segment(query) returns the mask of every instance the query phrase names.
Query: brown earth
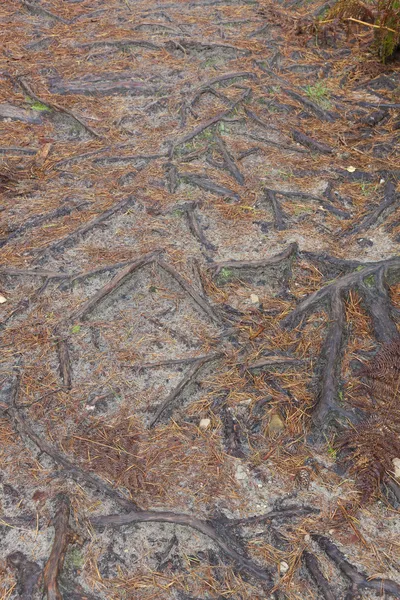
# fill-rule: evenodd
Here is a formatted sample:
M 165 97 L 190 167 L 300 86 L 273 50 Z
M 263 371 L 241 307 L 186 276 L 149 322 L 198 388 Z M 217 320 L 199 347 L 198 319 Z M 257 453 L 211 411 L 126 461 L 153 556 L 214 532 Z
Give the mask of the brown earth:
M 339 599 L 400 597 L 399 514 L 400 411 L 399 407 L 400 353 L 397 339 L 400 320 L 399 62 L 383 66 L 369 49 L 372 28 L 360 25 L 350 30 L 331 23 L 321 2 L 229 0 L 21 0 L 1 2 L 0 172 L 2 356 L 0 378 L 0 598 L 176 600 Z

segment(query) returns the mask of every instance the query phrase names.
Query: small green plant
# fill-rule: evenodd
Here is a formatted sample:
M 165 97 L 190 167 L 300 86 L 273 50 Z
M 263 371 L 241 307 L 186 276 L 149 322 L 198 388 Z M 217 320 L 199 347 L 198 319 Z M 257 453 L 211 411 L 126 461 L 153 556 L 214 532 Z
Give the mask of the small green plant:
M 372 274 L 368 276 L 364 279 L 364 282 L 367 287 L 374 287 L 375 281 L 375 276 Z
M 80 332 L 81 328 L 81 326 L 79 325 L 75 325 L 71 327 L 71 333 L 76 334 Z
M 72 570 L 79 570 L 83 567 L 84 563 L 84 558 L 80 549 L 76 547 L 71 547 L 67 553 L 65 559 L 65 568 Z
M 225 267 L 223 267 L 219 273 L 218 276 L 218 283 L 222 285 L 226 283 L 232 279 L 234 274 L 233 275 L 233 270 Z
M 315 103 L 324 108 L 328 108 L 332 105 L 329 100 L 329 92 L 325 85 L 321 82 L 317 82 L 314 86 L 307 86 L 306 91 L 307 96 Z
M 50 111 L 50 108 L 46 105 L 40 102 L 33 102 L 31 105 L 31 109 L 36 111 L 43 112 Z

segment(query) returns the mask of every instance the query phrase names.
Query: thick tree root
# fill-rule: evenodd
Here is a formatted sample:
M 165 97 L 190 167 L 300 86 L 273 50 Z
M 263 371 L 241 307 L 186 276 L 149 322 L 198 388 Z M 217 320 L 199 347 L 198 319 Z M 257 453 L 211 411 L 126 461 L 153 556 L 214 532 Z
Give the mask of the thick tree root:
M 53 521 L 54 531 L 54 540 L 52 549 L 48 560 L 44 569 L 43 576 L 44 587 L 48 600 L 63 600 L 59 588 L 58 578 L 63 566 L 65 553 L 70 540 L 70 529 L 69 524 L 70 508 L 68 499 L 64 496 L 59 497 L 59 506 Z
M 172 523 L 178 525 L 186 526 L 196 530 L 214 541 L 229 558 L 233 559 L 240 569 L 248 573 L 272 586 L 273 582 L 271 573 L 244 556 L 233 547 L 234 543 L 226 534 L 222 535 L 208 522 L 196 518 L 186 514 L 170 512 L 143 511 L 139 512 L 131 512 L 124 515 L 107 515 L 91 518 L 90 522 L 93 527 L 100 528 L 108 526 L 118 527 L 132 523 L 145 522 L 153 522 Z
M 360 572 L 352 565 L 347 560 L 344 555 L 334 543 L 324 536 L 315 534 L 312 537 L 341 571 L 351 582 L 351 588 L 347 596 L 348 599 L 358 597 L 360 590 L 367 589 L 376 591 L 381 594 L 384 593 L 389 594 L 396 598 L 400 598 L 400 585 L 392 580 L 377 578 L 371 579 L 366 575 Z

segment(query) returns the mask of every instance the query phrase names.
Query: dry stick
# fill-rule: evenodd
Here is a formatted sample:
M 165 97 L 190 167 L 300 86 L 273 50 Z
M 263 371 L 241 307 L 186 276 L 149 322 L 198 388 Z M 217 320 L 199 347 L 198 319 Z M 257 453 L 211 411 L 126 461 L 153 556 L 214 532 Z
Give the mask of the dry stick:
M 128 524 L 142 522 L 154 522 L 171 523 L 177 525 L 186 526 L 196 530 L 214 541 L 220 547 L 223 552 L 237 563 L 240 568 L 272 586 L 272 576 L 267 570 L 260 567 L 255 563 L 238 552 L 214 528 L 211 524 L 206 521 L 201 520 L 186 514 L 170 512 L 143 511 L 139 512 L 131 512 L 124 515 L 108 515 L 90 518 L 90 521 L 93 527 L 100 528 L 107 526 L 119 527 Z
M 298 252 L 298 244 L 295 242 L 288 245 L 288 247 L 280 253 L 272 257 L 264 259 L 252 261 L 224 261 L 212 264 L 212 268 L 215 272 L 216 277 L 224 268 L 229 269 L 247 269 L 269 267 L 273 267 L 277 266 L 282 262 L 291 258 Z
M 217 323 L 220 323 L 221 319 L 213 307 L 209 304 L 208 300 L 204 297 L 198 292 L 170 265 L 166 263 L 161 259 L 157 259 L 157 264 L 165 271 L 174 278 L 181 287 L 207 315 L 211 320 Z
M 282 324 L 285 327 L 295 327 L 305 315 L 319 303 L 329 298 L 335 291 L 340 292 L 345 292 L 362 281 L 367 277 L 376 273 L 380 267 L 385 267 L 386 272 L 400 270 L 400 257 L 396 257 L 388 259 L 370 264 L 366 263 L 359 265 L 365 267 L 358 271 L 350 273 L 339 278 L 334 282 L 325 286 L 311 294 L 297 305 L 297 306 L 288 316 L 283 319 Z
M 7 556 L 7 561 L 8 565 L 17 570 L 17 590 L 19 594 L 18 597 L 19 600 L 31 600 L 35 597 L 35 593 L 38 589 L 41 576 L 42 569 L 36 562 L 30 561 L 27 558 L 22 552 L 18 551 Z
M 60 505 L 54 518 L 53 523 L 55 534 L 52 549 L 50 555 L 43 572 L 43 578 L 44 590 L 47 595 L 47 600 L 63 600 L 59 589 L 58 580 L 59 574 L 62 570 L 66 550 L 70 540 L 70 529 L 69 525 L 70 505 L 67 497 L 61 496 L 60 501 Z
M 318 587 L 323 597 L 327 600 L 336 600 L 336 596 L 329 586 L 329 583 L 323 574 L 320 568 L 319 562 L 315 555 L 309 552 L 304 551 L 302 557 L 309 572 L 312 578 Z
M 135 203 L 135 198 L 131 196 L 120 201 L 94 219 L 84 224 L 63 238 L 46 247 L 36 258 L 33 262 L 40 262 L 51 252 L 64 249 L 64 248 L 73 246 L 84 236 L 112 216 L 119 212 L 128 208 Z
M 358 224 L 354 227 L 343 233 L 341 237 L 345 237 L 363 232 L 376 224 L 382 213 L 395 204 L 398 199 L 398 195 L 396 193 L 396 187 L 392 181 L 388 181 L 385 187 L 384 197 L 383 200 L 376 209 L 375 209 Z
M 133 500 L 129 500 L 125 498 L 115 489 L 110 485 L 102 480 L 96 475 L 86 472 L 82 469 L 74 464 L 65 454 L 57 450 L 44 439 L 43 435 L 36 434 L 28 421 L 23 414 L 22 410 L 18 409 L 16 403 L 19 390 L 19 376 L 16 377 L 13 387 L 11 398 L 9 405 L 5 411 L 11 418 L 14 426 L 21 436 L 26 436 L 43 452 L 49 456 L 55 462 L 63 467 L 68 473 L 73 480 L 79 483 L 83 482 L 106 495 L 126 510 L 141 510 Z
M 362 280 L 360 284 L 360 289 L 368 312 L 371 318 L 375 337 L 379 343 L 389 343 L 398 337 L 399 333 L 396 325 L 391 316 L 391 306 L 388 289 L 385 280 L 385 267 L 380 267 L 374 275 L 374 282 L 373 286 L 368 285 Z
M 199 221 L 195 212 L 196 206 L 192 204 L 186 208 L 185 212 L 189 227 L 190 230 L 194 237 L 203 245 L 206 250 L 211 251 L 215 251 L 216 247 L 211 243 L 207 239 L 204 234 L 200 226 Z
M 352 583 L 357 589 L 367 589 L 374 590 L 380 593 L 390 594 L 397 598 L 400 598 L 400 585 L 392 580 L 379 578 L 369 579 L 365 574 L 361 573 L 352 565 L 347 561 L 344 555 L 334 543 L 324 536 L 313 533 L 312 537 L 342 572 Z
M 99 134 L 89 126 L 80 118 L 76 116 L 73 112 L 68 109 L 63 107 L 58 104 L 42 99 L 34 93 L 27 82 L 21 77 L 17 77 L 15 80 L 26 94 L 34 100 L 53 109 L 63 113 L 67 115 L 73 119 L 81 125 L 85 129 L 94 136 L 99 139 L 103 139 L 103 136 Z
M 150 263 L 155 257 L 155 253 L 149 253 L 132 262 L 119 272 L 112 280 L 108 282 L 101 288 L 97 292 L 94 296 L 90 298 L 80 307 L 70 315 L 69 320 L 84 320 L 87 316 L 105 297 L 113 292 L 117 289 L 138 269 Z
M 269 189 L 265 189 L 266 197 L 271 203 L 274 215 L 274 221 L 275 227 L 278 231 L 282 231 L 286 228 L 284 220 L 284 214 L 281 207 L 280 203 L 276 196 L 276 191 Z
M 67 341 L 64 339 L 59 339 L 56 343 L 57 348 L 57 352 L 59 363 L 59 370 L 63 385 L 69 391 L 72 387 L 72 369 Z
M 215 137 L 218 147 L 221 152 L 223 156 L 226 167 L 231 174 L 236 180 L 240 185 L 244 185 L 245 180 L 244 177 L 236 165 L 233 158 L 228 151 L 226 146 L 220 135 L 216 133 Z
M 189 384 L 193 383 L 196 376 L 203 366 L 209 362 L 219 359 L 223 354 L 214 353 L 197 359 L 192 367 L 187 374 L 183 377 L 179 383 L 171 392 L 158 408 L 156 413 L 149 425 L 149 428 L 153 428 L 167 408 L 170 408 L 183 391 Z

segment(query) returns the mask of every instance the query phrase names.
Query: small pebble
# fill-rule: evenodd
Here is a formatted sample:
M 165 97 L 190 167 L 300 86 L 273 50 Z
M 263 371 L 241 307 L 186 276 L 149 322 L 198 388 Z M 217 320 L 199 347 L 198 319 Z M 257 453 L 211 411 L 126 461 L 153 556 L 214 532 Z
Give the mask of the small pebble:
M 243 480 L 247 479 L 248 476 L 244 468 L 241 464 L 238 464 L 236 468 L 236 473 L 235 475 L 237 480 Z
M 211 422 L 212 421 L 208 418 L 204 418 L 200 420 L 199 427 L 200 429 L 205 430 L 210 426 Z
M 268 426 L 268 432 L 270 436 L 274 436 L 280 432 L 284 429 L 284 423 L 278 414 L 274 414 L 271 418 L 270 422 Z
M 287 562 L 283 561 L 281 563 L 280 561 L 279 569 L 281 574 L 284 574 L 289 570 L 289 566 Z
M 251 294 L 250 299 L 252 304 L 259 304 L 259 297 L 255 294 Z
M 7 300 L 3 295 L 0 295 L 0 304 L 5 303 Z
M 308 534 L 307 533 L 304 537 L 304 541 L 307 543 L 309 543 L 311 540 L 311 536 Z

